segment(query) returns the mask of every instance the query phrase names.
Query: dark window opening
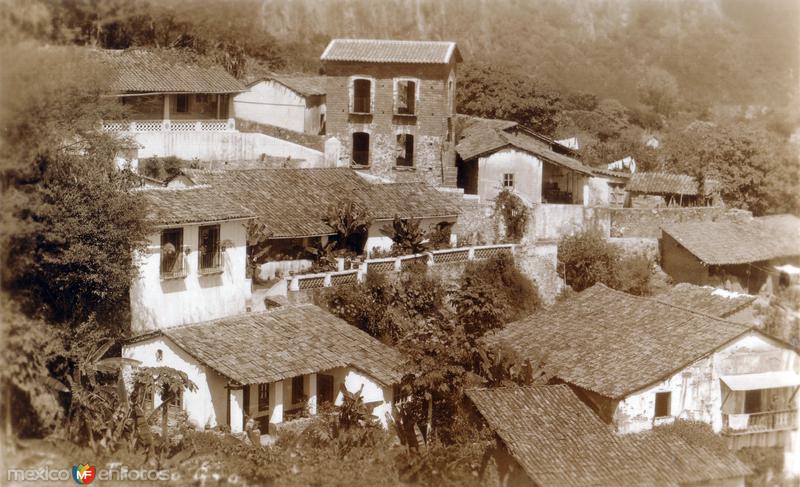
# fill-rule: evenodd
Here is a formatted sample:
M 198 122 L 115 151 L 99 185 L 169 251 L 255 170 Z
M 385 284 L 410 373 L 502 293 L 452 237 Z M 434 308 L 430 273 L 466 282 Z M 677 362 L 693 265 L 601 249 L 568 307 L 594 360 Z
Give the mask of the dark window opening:
M 183 275 L 184 271 L 183 258 L 183 229 L 181 228 L 163 230 L 161 234 L 161 251 L 160 272 L 162 276 L 176 276 Z
M 397 114 L 406 115 L 411 115 L 415 114 L 416 90 L 416 82 L 408 80 L 397 81 L 397 90 L 395 102 L 396 112 Z
M 414 160 L 414 139 L 413 135 L 407 134 L 398 134 L 396 148 L 398 154 L 396 158 L 396 165 L 409 167 L 413 166 Z
M 189 110 L 189 95 L 177 95 L 176 104 L 176 113 L 187 113 Z
M 258 411 L 265 411 L 269 410 L 269 401 L 270 403 L 269 394 L 269 390 L 270 386 L 269 383 L 262 383 L 258 385 Z
M 503 175 L 503 188 L 513 188 L 514 186 L 514 174 L 512 173 L 507 173 Z
M 757 413 L 762 411 L 761 396 L 761 390 L 745 390 L 745 396 L 744 413 L 748 414 Z
M 655 402 L 655 418 L 663 417 L 667 417 L 671 415 L 671 392 L 660 392 L 656 393 Z
M 354 163 L 358 165 L 369 165 L 369 150 L 370 136 L 368 133 L 360 132 L 355 132 L 352 137 L 352 158 Z
M 371 81 L 367 79 L 355 79 L 353 83 L 353 113 L 371 113 Z
M 199 230 L 199 269 L 202 271 L 207 271 L 219 269 L 221 265 L 220 238 L 220 225 L 210 225 L 208 226 L 201 226 Z
M 317 385 L 318 403 L 323 404 L 328 403 L 333 405 L 334 399 L 333 376 L 329 375 L 319 374 L 317 376 Z
M 304 376 L 297 376 L 292 378 L 291 389 L 292 389 L 291 396 L 291 400 L 292 404 L 296 404 L 305 401 L 304 382 Z

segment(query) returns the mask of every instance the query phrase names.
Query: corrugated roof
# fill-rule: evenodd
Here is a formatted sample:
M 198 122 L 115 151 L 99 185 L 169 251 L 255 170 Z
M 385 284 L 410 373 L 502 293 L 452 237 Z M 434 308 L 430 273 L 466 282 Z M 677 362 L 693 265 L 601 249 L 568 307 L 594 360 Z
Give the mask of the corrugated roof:
M 800 218 L 790 215 L 777 215 L 766 217 L 754 218 L 746 222 L 693 222 L 669 224 L 662 226 L 663 232 L 673 238 L 701 261 L 708 265 L 725 265 L 749 263 L 784 257 L 800 256 Z
M 321 56 L 322 62 L 341 61 L 383 63 L 436 64 L 448 64 L 455 54 L 455 62 L 460 62 L 462 58 L 455 42 L 447 41 L 419 41 L 397 40 L 351 39 L 332 39 Z
M 281 307 L 271 311 L 245 314 L 202 323 L 165 329 L 161 332 L 189 354 L 226 377 L 242 384 L 267 383 L 344 366 L 352 366 L 365 372 L 385 386 L 399 382 L 405 360 L 401 354 L 362 331 L 314 305 L 302 305 Z
M 143 196 L 146 202 L 148 209 L 147 217 L 150 222 L 157 225 L 172 225 L 222 221 L 254 218 L 255 214 L 232 198 L 208 186 L 194 186 L 185 188 L 149 187 L 138 190 Z
M 653 299 L 634 296 L 597 284 L 572 298 L 510 324 L 486 340 L 504 342 L 523 357 L 537 357 L 546 352 L 545 364 L 558 377 L 564 381 L 613 399 L 619 399 L 667 377 L 749 331 L 749 327 L 678 307 Z
M 210 171 L 186 170 L 195 182 L 210 184 L 231 198 L 252 209 L 274 237 L 300 237 L 335 234 L 334 230 L 323 221 L 329 207 L 340 202 L 350 200 L 366 209 L 373 219 L 391 219 L 396 215 L 406 218 L 445 217 L 457 216 L 461 211 L 451 197 L 424 183 L 371 184 L 348 168 L 317 168 L 313 169 L 267 169 Z
M 662 485 L 674 485 L 746 476 L 752 472 L 731 453 L 723 453 L 689 444 L 677 436 L 658 430 L 652 432 L 617 436 L 565 385 L 470 389 L 466 392 L 488 424 L 502 440 L 508 450 L 535 484 L 542 487 Z
M 680 283 L 654 298 L 662 302 L 718 317 L 725 318 L 749 306 L 756 300 L 756 296 L 745 294 L 724 292 L 709 286 L 698 286 L 687 283 Z
M 245 86 L 221 67 L 199 58 L 177 50 L 153 50 L 132 49 L 128 50 L 107 50 L 99 51 L 100 58 L 109 68 L 114 79 L 111 84 L 115 91 L 126 93 L 232 93 L 245 91 Z
M 645 172 L 637 172 L 633 173 L 626 187 L 627 191 L 644 193 L 649 194 L 674 194 L 696 196 L 698 191 L 698 184 L 694 177 L 684 174 L 651 173 Z M 721 185 L 716 179 L 707 178 L 705 182 L 705 191 L 706 195 L 710 195 L 720 191 Z

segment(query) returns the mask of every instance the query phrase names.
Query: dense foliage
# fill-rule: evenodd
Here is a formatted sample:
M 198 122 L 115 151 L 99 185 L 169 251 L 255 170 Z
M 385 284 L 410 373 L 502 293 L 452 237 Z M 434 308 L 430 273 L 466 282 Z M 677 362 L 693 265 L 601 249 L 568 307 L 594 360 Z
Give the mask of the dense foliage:
M 495 211 L 501 215 L 505 231 L 505 241 L 518 243 L 522 239 L 525 234 L 530 217 L 530 210 L 522 198 L 508 188 L 504 188 L 498 195 L 495 200 Z
M 612 288 L 638 295 L 648 295 L 650 290 L 651 262 L 643 255 L 625 255 L 597 230 L 586 230 L 579 233 L 563 237 L 558 243 L 558 262 L 566 283 L 576 291 L 581 291 L 598 283 L 602 283 Z

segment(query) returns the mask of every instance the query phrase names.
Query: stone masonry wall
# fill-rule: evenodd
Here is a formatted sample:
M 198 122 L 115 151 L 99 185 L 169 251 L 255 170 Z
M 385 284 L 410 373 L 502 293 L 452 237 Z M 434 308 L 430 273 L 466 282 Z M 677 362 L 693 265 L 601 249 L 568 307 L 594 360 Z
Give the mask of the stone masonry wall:
M 327 97 L 326 130 L 328 135 L 336 137 L 342 144 L 342 157 L 350 160 L 352 147 L 352 134 L 356 132 L 370 133 L 370 167 L 366 170 L 375 175 L 398 181 L 422 180 L 436 186 L 443 185 L 443 164 L 453 167 L 455 163 L 448 120 L 453 114 L 453 107 L 449 101 L 448 88 L 449 77 L 455 69 L 454 65 L 388 64 L 340 62 L 327 62 L 324 67 L 327 78 Z M 394 114 L 394 78 L 409 78 L 417 80 L 420 84 L 416 104 L 416 114 L 412 116 Z M 371 78 L 373 85 L 372 113 L 367 115 L 350 114 L 351 76 Z M 396 138 L 397 134 L 410 134 L 414 136 L 414 164 L 412 168 L 396 167 Z
M 723 207 L 684 207 L 680 208 L 611 208 L 611 237 L 626 237 L 661 238 L 661 225 L 672 223 L 702 221 L 738 221 L 752 217 L 750 212 L 732 209 L 727 210 Z

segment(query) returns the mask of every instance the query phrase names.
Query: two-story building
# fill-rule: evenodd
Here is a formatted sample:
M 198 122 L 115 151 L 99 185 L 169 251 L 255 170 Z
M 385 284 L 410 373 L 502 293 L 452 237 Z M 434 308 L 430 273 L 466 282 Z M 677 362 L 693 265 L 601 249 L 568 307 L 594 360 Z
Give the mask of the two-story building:
M 463 60 L 455 42 L 348 39 L 332 39 L 321 56 L 322 69 L 327 79 L 326 133 L 338 139 L 342 149 L 342 158 L 353 166 L 393 181 L 421 180 L 433 185 L 456 187 L 455 155 L 453 150 L 456 78 L 457 65 Z
M 136 256 L 139 271 L 131 286 L 130 295 L 132 321 L 131 328 L 134 333 L 138 333 L 224 317 L 245 312 L 251 289 L 250 280 L 246 278 L 247 221 L 256 216 L 250 210 L 208 186 L 187 187 L 176 183 L 170 187 L 145 187 L 141 192 L 149 209 L 148 216 L 156 231 L 150 236 L 146 251 Z
M 798 389 L 800 385 L 800 355 L 796 349 L 747 325 L 739 324 L 653 298 L 637 297 L 597 284 L 574 297 L 505 327 L 487 339 L 509 345 L 522 357 L 544 364 L 559 381 L 565 383 L 604 420 L 621 433 L 639 432 L 678 418 L 710 423 L 714 431 L 727 435 L 731 447 L 764 446 L 783 448 L 786 469 L 795 474 L 800 463 L 800 440 L 798 429 Z

